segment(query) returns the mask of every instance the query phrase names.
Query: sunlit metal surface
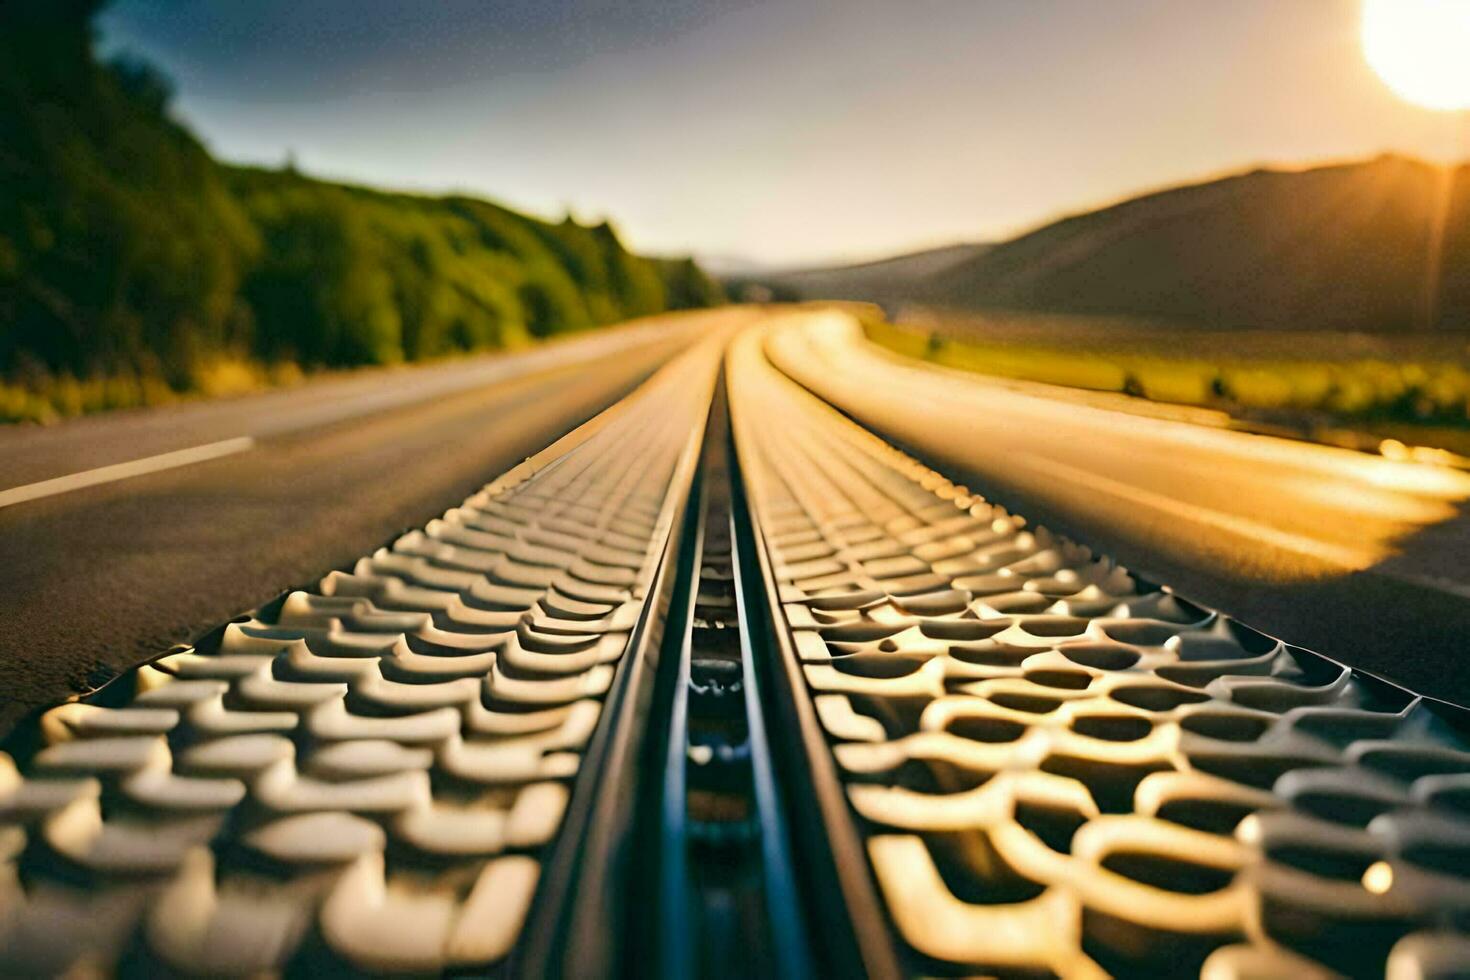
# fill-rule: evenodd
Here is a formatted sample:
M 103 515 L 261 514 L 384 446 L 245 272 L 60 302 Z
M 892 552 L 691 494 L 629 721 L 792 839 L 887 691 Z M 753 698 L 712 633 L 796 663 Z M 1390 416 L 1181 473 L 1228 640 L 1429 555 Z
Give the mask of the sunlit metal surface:
M 1138 578 L 1110 559 L 994 505 L 864 430 L 780 373 L 766 357 L 781 336 L 815 337 L 779 324 L 740 335 L 726 360 L 738 473 L 706 462 L 701 480 L 731 495 L 735 553 L 715 539 L 705 568 L 722 583 L 737 551 L 752 584 L 740 592 L 741 674 L 762 650 L 785 679 L 744 704 L 774 756 L 824 761 L 784 788 L 787 817 L 832 833 L 760 850 L 765 866 L 805 882 L 808 920 L 862 932 L 860 958 L 876 973 L 963 974 L 1283 976 L 1448 976 L 1470 962 L 1470 723 L 1463 712 L 1273 638 Z M 34 744 L 0 761 L 0 973 L 188 973 L 517 971 L 544 914 L 594 940 L 616 930 L 615 917 L 569 913 L 581 897 L 625 906 L 638 888 L 605 878 L 597 889 L 551 888 L 562 854 L 603 829 L 581 792 L 646 812 L 607 769 L 597 741 L 612 720 L 647 731 L 663 718 L 617 691 L 656 601 L 649 583 L 666 572 L 693 481 L 723 338 L 716 335 L 628 399 L 428 525 L 205 641 L 137 670 L 91 699 L 54 708 L 27 730 Z M 1425 468 L 1370 459 L 1389 479 L 1355 504 L 1395 506 L 1394 478 Z M 718 747 L 686 740 L 664 754 L 678 767 L 708 766 Z M 1460 492 L 1454 475 L 1404 498 L 1424 512 Z M 841 888 L 811 893 L 812 869 L 837 855 L 843 839 Z M 1288 483 L 1296 500 L 1318 492 L 1303 469 Z M 824 356 L 842 357 L 843 327 L 821 342 Z M 698 598 L 691 625 L 730 595 Z M 579 864 L 609 874 L 611 849 Z M 761 319 L 736 310 L 727 325 Z
M 891 354 L 866 339 L 852 318 L 836 310 L 792 315 L 769 336 L 764 349 L 774 365 L 818 396 L 990 497 L 1188 591 L 1195 598 L 1245 616 L 1257 626 L 1419 689 L 1470 704 L 1470 678 L 1459 639 L 1470 631 L 1470 584 L 1464 559 L 1470 544 L 1470 470 L 1298 441 L 1139 415 L 1105 405 L 1133 399 L 1082 399 L 1054 386 L 1017 386 Z
M 732 388 L 742 465 L 769 553 L 791 642 L 893 928 L 915 973 L 1038 971 L 1070 976 L 1189 974 L 1223 977 L 1398 973 L 1429 976 L 1470 962 L 1463 926 L 1470 903 L 1470 763 L 1464 714 L 1282 642 L 1139 581 L 1105 557 L 994 507 L 845 419 L 769 367 L 758 338 L 745 337 L 735 347 Z M 798 342 L 820 344 L 815 329 Z

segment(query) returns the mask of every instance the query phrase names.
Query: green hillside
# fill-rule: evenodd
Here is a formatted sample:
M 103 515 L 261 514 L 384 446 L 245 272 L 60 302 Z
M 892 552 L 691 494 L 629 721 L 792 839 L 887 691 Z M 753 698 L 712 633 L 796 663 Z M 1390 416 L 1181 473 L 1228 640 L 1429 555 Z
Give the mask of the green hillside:
M 167 399 L 177 393 L 210 388 L 219 375 L 262 374 L 282 365 L 306 368 L 382 364 L 506 346 L 664 310 L 720 302 L 719 289 L 690 261 L 641 258 L 625 249 L 609 224 L 547 223 L 491 203 L 463 197 L 428 198 L 328 183 L 294 173 L 220 165 L 168 112 L 170 85 L 140 61 L 98 62 L 90 27 L 96 0 L 20 0 L 0 3 L 0 381 L 0 419 L 42 417 Z

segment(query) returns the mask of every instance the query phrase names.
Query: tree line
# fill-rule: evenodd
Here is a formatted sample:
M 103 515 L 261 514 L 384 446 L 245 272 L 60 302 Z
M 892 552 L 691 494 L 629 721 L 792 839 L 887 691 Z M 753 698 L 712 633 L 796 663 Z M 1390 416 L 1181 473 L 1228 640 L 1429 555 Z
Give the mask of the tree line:
M 220 164 L 169 112 L 171 83 L 148 64 L 126 57 L 104 62 L 95 57 L 91 27 L 98 0 L 0 0 L 0 375 L 9 393 L 0 397 L 0 418 L 62 414 L 196 389 L 222 361 L 315 368 L 395 363 L 508 346 L 640 315 L 722 302 L 721 289 L 691 261 L 641 257 L 624 248 L 611 225 L 542 221 L 477 198 L 398 194 L 317 180 L 296 172 Z

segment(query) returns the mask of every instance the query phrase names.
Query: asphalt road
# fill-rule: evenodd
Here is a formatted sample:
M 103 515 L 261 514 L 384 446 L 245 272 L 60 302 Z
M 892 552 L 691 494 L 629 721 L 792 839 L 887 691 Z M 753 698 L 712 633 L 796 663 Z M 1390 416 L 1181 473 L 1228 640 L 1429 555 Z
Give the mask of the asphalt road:
M 248 398 L 93 418 L 49 429 L 0 429 L 0 733 L 26 712 L 182 641 L 371 550 L 407 527 L 418 526 L 621 396 L 705 328 L 700 316 L 622 329 L 517 355 L 350 376 Z M 1083 541 L 1145 576 L 1284 638 L 1438 696 L 1470 704 L 1470 474 L 1108 408 L 1107 402 L 1044 386 L 1019 386 L 898 359 L 869 344 L 842 314 L 802 312 L 775 319 L 764 348 L 777 367 L 867 425 L 1015 511 Z M 119 480 L 110 468 L 141 459 L 168 468 Z M 101 469 L 101 483 L 77 488 L 50 483 Z M 178 455 L 219 446 L 224 455 L 173 467 Z
M 621 397 L 702 332 L 697 318 L 621 328 L 517 354 L 348 376 L 248 398 L 102 416 L 50 428 L 15 428 L 0 432 L 0 495 L 40 484 L 45 495 L 0 506 L 0 734 L 27 712 L 187 640 L 293 586 L 354 560 L 406 529 L 422 524 Z M 163 469 L 55 493 L 53 481 L 91 470 L 224 443 L 226 454 Z
M 776 366 L 853 417 L 1019 514 L 1069 534 L 1152 579 L 1283 638 L 1434 695 L 1470 705 L 1470 473 L 1111 409 L 1061 389 L 1007 384 L 895 357 L 867 342 L 854 321 L 840 313 L 799 313 L 772 329 L 765 350 Z
M 94 415 L 51 427 L 0 426 L 0 507 L 22 487 L 171 452 L 180 452 L 242 438 L 267 439 L 405 406 L 518 377 L 531 371 L 592 362 L 665 338 L 670 331 L 685 332 L 696 327 L 691 320 L 663 316 L 560 340 L 519 352 L 468 357 L 429 365 L 363 370 L 320 378 L 300 387 L 270 391 L 241 398 L 188 402 L 166 407 Z

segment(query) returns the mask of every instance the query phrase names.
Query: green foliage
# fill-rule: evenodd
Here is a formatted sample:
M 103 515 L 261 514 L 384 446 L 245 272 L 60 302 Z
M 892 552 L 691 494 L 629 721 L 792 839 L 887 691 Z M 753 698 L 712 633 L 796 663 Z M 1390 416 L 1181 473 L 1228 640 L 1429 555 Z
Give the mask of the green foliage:
M 162 370 L 176 382 L 200 349 L 219 349 L 235 342 L 243 320 L 237 300 L 240 270 L 254 255 L 258 243 L 249 220 L 225 189 L 214 164 L 199 144 L 163 114 L 168 87 L 134 62 L 100 66 L 91 57 L 82 6 L 21 1 L 6 5 L 0 38 L 0 242 L 0 370 L 6 374 L 59 370 L 83 374 L 105 369 Z
M 721 305 L 728 301 L 720 284 L 712 278 L 692 259 L 656 259 L 657 268 L 664 285 L 666 302 L 669 309 L 694 309 Z
M 1127 349 L 1086 349 L 1051 346 L 1034 340 L 1023 342 L 948 337 L 868 318 L 863 324 L 869 339 L 896 353 L 970 371 L 1062 386 L 1127 393 L 1166 403 L 1209 406 L 1258 413 L 1301 413 L 1350 421 L 1399 421 L 1463 427 L 1470 423 L 1470 363 L 1426 349 L 1425 356 L 1396 359 L 1331 356 L 1305 341 L 1300 354 L 1186 356 L 1162 334 L 1134 340 Z
M 719 289 L 691 262 L 642 258 L 625 249 L 610 225 L 542 222 L 486 201 L 393 194 L 310 179 L 295 172 L 221 166 L 166 111 L 173 87 L 162 75 L 134 58 L 99 65 L 92 54 L 88 22 L 99 3 L 82 0 L 10 0 L 0 11 L 0 381 L 0 420 L 65 415 L 121 403 L 144 403 L 203 388 L 219 363 L 343 366 L 393 363 L 503 347 L 673 308 L 720 303 Z

